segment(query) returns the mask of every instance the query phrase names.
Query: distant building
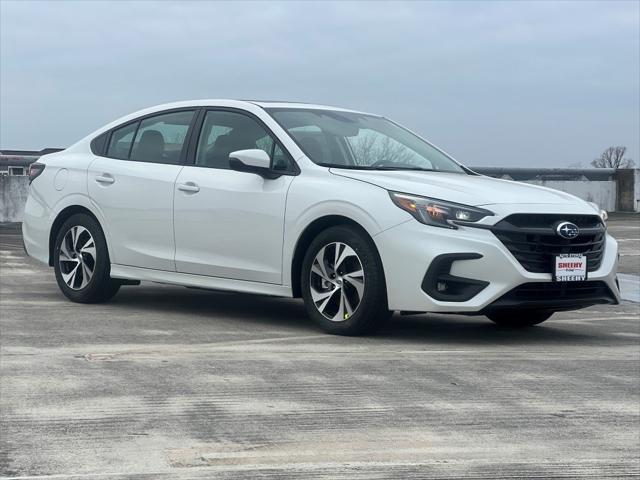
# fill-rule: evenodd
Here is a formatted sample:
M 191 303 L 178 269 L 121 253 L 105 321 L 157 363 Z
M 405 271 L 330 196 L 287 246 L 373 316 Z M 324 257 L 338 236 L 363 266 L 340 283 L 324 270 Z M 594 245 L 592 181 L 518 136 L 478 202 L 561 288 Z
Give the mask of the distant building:
M 21 150 L 0 150 L 0 176 L 17 176 L 28 175 L 29 165 L 37 160 L 40 156 L 63 150 L 58 148 L 46 148 L 39 151 Z

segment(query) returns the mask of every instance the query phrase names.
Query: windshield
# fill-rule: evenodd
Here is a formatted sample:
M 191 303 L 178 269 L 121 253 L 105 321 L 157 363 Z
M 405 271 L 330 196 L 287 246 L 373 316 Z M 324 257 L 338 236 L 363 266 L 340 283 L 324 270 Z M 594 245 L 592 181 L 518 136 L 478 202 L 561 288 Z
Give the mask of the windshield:
M 462 167 L 442 152 L 410 132 L 385 118 L 358 113 L 313 109 L 281 108 L 266 109 L 282 127 L 287 130 L 300 147 L 313 162 L 320 165 L 330 167 L 383 170 L 416 170 L 466 173 Z

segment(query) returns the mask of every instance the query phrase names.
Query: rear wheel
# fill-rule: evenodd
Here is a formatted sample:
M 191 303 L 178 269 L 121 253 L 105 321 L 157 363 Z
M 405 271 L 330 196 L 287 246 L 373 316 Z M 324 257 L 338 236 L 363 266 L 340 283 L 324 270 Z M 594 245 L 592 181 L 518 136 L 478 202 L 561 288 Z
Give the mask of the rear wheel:
M 504 310 L 498 310 L 487 313 L 487 317 L 498 325 L 514 328 L 518 328 L 529 327 L 543 322 L 548 319 L 553 315 L 554 311 L 542 310 L 508 309 Z
M 309 316 L 327 332 L 344 335 L 358 335 L 373 331 L 381 326 L 393 314 L 388 309 L 386 293 L 386 285 L 382 265 L 372 241 L 358 229 L 348 226 L 336 226 L 323 231 L 311 243 L 303 261 L 301 282 L 303 299 Z
M 54 266 L 57 283 L 65 296 L 74 302 L 83 303 L 99 303 L 111 299 L 118 291 L 121 283 L 110 278 L 110 262 L 105 238 L 101 228 L 97 221 L 89 215 L 83 214 L 76 214 L 67 219 L 59 230 L 54 247 Z

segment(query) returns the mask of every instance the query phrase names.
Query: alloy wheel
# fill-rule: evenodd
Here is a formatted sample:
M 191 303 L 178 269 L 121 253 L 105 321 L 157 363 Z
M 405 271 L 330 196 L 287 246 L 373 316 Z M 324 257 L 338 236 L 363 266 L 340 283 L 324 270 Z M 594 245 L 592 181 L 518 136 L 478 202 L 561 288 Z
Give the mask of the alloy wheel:
M 69 288 L 76 290 L 80 290 L 86 287 L 93 276 L 96 265 L 96 249 L 94 239 L 89 230 L 82 226 L 73 226 L 67 232 L 63 238 L 59 252 L 59 261 L 60 271 L 63 280 Z
M 310 275 L 310 291 L 313 302 L 317 310 L 326 318 L 332 321 L 339 322 L 348 320 L 356 311 L 362 300 L 365 283 L 364 271 L 359 257 L 351 247 L 342 242 L 334 242 L 322 247 L 313 260 Z

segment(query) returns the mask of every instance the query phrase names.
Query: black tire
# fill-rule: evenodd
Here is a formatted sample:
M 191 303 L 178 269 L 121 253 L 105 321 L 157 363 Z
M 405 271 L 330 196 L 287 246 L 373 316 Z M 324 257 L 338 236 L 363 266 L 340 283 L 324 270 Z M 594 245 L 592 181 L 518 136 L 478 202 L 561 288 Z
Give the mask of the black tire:
M 301 276 L 302 295 L 308 315 L 327 333 L 342 335 L 359 335 L 375 331 L 389 319 L 393 312 L 389 311 L 387 302 L 386 285 L 382 263 L 373 242 L 365 233 L 354 227 L 348 226 L 334 226 L 320 233 L 311 243 L 303 260 Z M 324 248 L 326 253 L 331 253 L 331 244 L 337 244 L 349 246 L 357 256 L 346 257 L 342 265 L 358 261 L 364 271 L 362 294 L 353 285 L 352 280 L 342 280 L 340 269 L 334 274 L 335 281 L 340 283 L 327 288 L 327 292 L 334 288 L 338 288 L 336 296 L 327 301 L 335 303 L 337 312 L 340 301 L 349 302 L 341 298 L 343 289 L 348 298 L 359 298 L 359 302 L 351 314 L 344 313 L 344 319 L 340 313 L 335 314 L 340 320 L 333 321 L 321 313 L 312 297 L 311 284 L 324 281 L 320 275 L 311 273 L 316 257 Z M 332 270 L 327 266 L 326 272 Z
M 106 241 L 102 230 L 98 222 L 92 217 L 86 214 L 75 214 L 65 221 L 58 232 L 54 246 L 53 259 L 55 274 L 58 285 L 63 294 L 73 302 L 82 303 L 100 303 L 110 300 L 118 291 L 121 283 L 110 278 L 110 261 Z M 93 243 L 95 247 L 95 258 L 88 253 L 75 252 L 75 247 L 70 248 L 70 243 L 65 244 L 65 251 L 70 252 L 74 260 L 70 261 L 65 260 L 61 261 L 61 257 L 66 258 L 61 252 L 63 240 L 70 242 L 64 238 L 75 227 L 83 227 L 93 239 Z M 72 273 L 75 259 L 82 256 L 87 265 L 93 266 L 93 274 L 85 285 L 81 270 L 72 281 L 74 288 L 67 284 L 63 276 Z M 81 241 L 89 237 L 83 232 L 84 237 Z
M 512 309 L 508 309 L 506 310 L 495 310 L 497 311 L 487 313 L 487 317 L 498 325 L 513 328 L 523 328 L 533 326 L 541 323 L 547 320 L 553 315 L 554 311 L 542 310 Z

